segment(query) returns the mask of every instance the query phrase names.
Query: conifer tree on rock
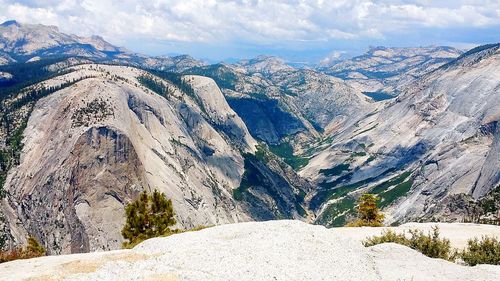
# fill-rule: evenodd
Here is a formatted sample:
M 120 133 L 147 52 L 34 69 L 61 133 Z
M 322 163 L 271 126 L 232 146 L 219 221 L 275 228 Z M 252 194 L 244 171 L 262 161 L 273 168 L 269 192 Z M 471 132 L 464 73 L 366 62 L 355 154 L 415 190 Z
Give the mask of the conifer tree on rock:
M 363 194 L 358 201 L 358 219 L 354 221 L 347 224 L 347 226 L 355 227 L 366 226 L 371 226 L 376 227 L 383 226 L 384 214 L 380 212 L 376 202 L 380 199 L 376 195 L 372 194 Z
M 126 223 L 122 231 L 122 236 L 129 241 L 123 243 L 123 247 L 131 247 L 149 238 L 168 235 L 173 233 L 173 230 L 169 228 L 176 224 L 172 201 L 166 198 L 165 194 L 155 190 L 152 194 L 148 194 L 145 190 L 141 193 L 138 199 L 127 205 L 125 209 L 126 213 Z

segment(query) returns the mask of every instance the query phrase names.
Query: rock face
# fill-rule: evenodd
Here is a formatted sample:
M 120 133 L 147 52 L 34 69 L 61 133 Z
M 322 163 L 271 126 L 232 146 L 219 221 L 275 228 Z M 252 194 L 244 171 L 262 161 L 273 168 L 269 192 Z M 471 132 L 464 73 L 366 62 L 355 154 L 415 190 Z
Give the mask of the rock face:
M 393 244 L 383 244 L 367 248 L 363 247 L 360 240 L 366 238 L 358 236 L 358 230 L 370 230 L 370 235 L 381 233 L 381 228 L 326 229 L 322 226 L 315 226 L 296 221 L 274 221 L 244 223 L 219 226 L 195 232 L 179 234 L 164 238 L 150 239 L 129 250 L 47 257 L 17 261 L 0 264 L 1 280 L 28 280 L 48 278 L 52 280 L 344 280 L 348 281 L 361 280 L 394 281 L 398 280 L 439 281 L 497 280 L 500 270 L 500 266 L 480 265 L 473 267 L 463 266 L 442 260 L 429 258 L 404 246 Z M 465 225 L 460 225 L 462 237 L 479 234 L 493 233 L 500 236 L 500 228 L 496 226 Z M 440 224 L 441 235 L 450 239 L 454 243 L 454 236 L 448 236 L 448 225 Z M 418 229 L 419 225 L 412 225 Z
M 383 92 L 395 95 L 400 93 L 404 85 L 407 85 L 419 77 L 434 70 L 461 55 L 463 51 L 450 47 L 426 47 L 404 48 L 372 47 L 367 53 L 348 60 L 336 61 L 330 65 L 323 65 L 319 67 L 319 70 L 328 74 L 342 78 L 349 82 L 349 84 L 363 92 Z
M 448 197 L 457 194 L 470 194 L 476 199 L 488 193 L 500 183 L 499 145 L 500 91 L 500 78 L 497 74 L 500 70 L 500 44 L 482 46 L 470 51 L 454 61 L 425 76 L 407 88 L 399 97 L 339 134 L 333 135 L 334 141 L 330 148 L 318 153 L 301 173 L 304 177 L 315 178 L 322 188 L 311 201 L 317 209 L 323 223 L 330 223 L 340 216 L 339 204 L 352 204 L 357 192 L 372 192 L 381 194 L 383 206 L 393 205 L 387 210 L 392 217 L 388 221 L 409 221 L 423 218 L 430 219 L 430 214 L 441 220 L 456 220 L 464 217 L 441 212 Z
M 144 59 L 142 65 L 146 67 L 163 71 L 182 72 L 194 67 L 201 67 L 207 65 L 201 61 L 195 59 L 188 55 L 178 55 L 180 56 L 167 57 L 163 56 L 157 57 L 149 57 Z
M 234 65 L 214 65 L 191 69 L 186 72 L 212 77 L 222 89 L 230 105 L 242 118 L 249 128 L 252 135 L 269 144 L 277 144 L 284 141 L 296 144 L 295 148 L 300 150 L 303 145 L 319 137 L 323 130 L 334 131 L 355 121 L 372 110 L 372 105 L 367 97 L 341 80 L 312 70 L 296 69 L 285 64 L 282 60 L 272 57 L 259 57 L 255 59 L 242 61 Z
M 254 187 L 253 183 L 246 187 L 249 192 L 259 187 L 261 191 L 253 194 L 251 203 L 244 195 L 240 202 L 233 197 L 233 190 L 239 187 L 243 173 L 246 169 L 244 155 L 253 155 L 256 143 L 242 121 L 228 105 L 219 89 L 212 79 L 198 76 L 181 77 L 185 84 L 175 85 L 168 81 L 131 67 L 84 64 L 67 68 L 68 73 L 43 82 L 44 87 L 55 86 L 68 81 L 78 81 L 36 102 L 24 132 L 24 144 L 18 164 L 9 171 L 4 187 L 9 194 L 2 204 L 3 213 L 7 216 L 13 241 L 20 243 L 29 235 L 36 236 L 51 253 L 68 253 L 114 249 L 119 248 L 122 241 L 120 230 L 124 223 L 124 205 L 132 200 L 143 190 L 158 189 L 172 199 L 179 227 L 190 227 L 251 220 L 261 218 L 252 211 L 257 208 L 267 219 L 282 218 L 300 218 L 295 194 L 310 189 L 306 182 L 295 181 L 296 174 L 280 162 L 271 165 L 256 161 L 263 176 L 261 184 Z M 145 87 L 137 78 L 146 76 L 169 88 L 168 94 L 162 96 Z
M 105 41 L 100 36 L 95 36 L 88 38 L 79 37 L 75 35 L 69 35 L 59 32 L 58 28 L 54 26 L 35 25 L 25 24 L 21 24 L 15 21 L 8 21 L 0 25 L 0 48 L 4 52 L 24 56 L 44 55 L 45 56 L 57 54 L 61 54 L 77 56 L 94 57 L 106 57 L 108 53 L 116 53 L 123 51 Z

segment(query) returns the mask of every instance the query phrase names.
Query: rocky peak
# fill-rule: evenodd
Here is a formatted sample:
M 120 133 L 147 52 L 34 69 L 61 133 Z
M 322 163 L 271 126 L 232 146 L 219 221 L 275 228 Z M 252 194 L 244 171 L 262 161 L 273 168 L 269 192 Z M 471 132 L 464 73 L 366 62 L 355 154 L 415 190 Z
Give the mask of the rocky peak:
M 8 21 L 0 25 L 0 49 L 5 52 L 17 55 L 23 56 L 42 55 L 40 56 L 55 55 L 71 55 L 99 57 L 106 56 L 100 51 L 120 51 L 120 49 L 107 42 L 101 36 L 81 37 L 74 35 L 69 35 L 59 31 L 58 27 L 39 24 L 21 24 L 16 21 Z
M 286 64 L 282 58 L 271 56 L 265 56 L 261 55 L 253 59 L 240 61 L 237 65 L 242 67 L 246 69 L 250 73 L 261 73 L 267 75 L 272 74 L 279 71 L 294 70 L 294 68 Z

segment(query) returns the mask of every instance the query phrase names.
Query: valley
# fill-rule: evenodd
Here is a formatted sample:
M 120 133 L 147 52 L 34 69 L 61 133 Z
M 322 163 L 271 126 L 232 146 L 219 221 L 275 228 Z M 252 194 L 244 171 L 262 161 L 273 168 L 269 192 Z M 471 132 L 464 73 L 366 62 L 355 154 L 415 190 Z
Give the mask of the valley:
M 377 47 L 360 56 L 330 65 L 319 65 L 314 68 L 295 68 L 278 57 L 261 56 L 232 63 L 209 64 L 185 55 L 170 57 L 141 55 L 113 46 L 100 37 L 85 38 L 62 33 L 55 27 L 7 22 L 0 26 L 0 128 L 1 230 L 9 245 L 25 244 L 28 236 L 36 236 L 52 255 L 118 249 L 123 241 L 120 230 L 125 221 L 123 208 L 143 191 L 159 190 L 172 200 L 176 213 L 177 227 L 183 229 L 240 222 L 293 219 L 329 227 L 342 226 L 355 217 L 356 201 L 362 193 L 378 194 L 387 225 L 418 221 L 462 222 L 487 218 L 498 224 L 500 203 L 494 200 L 487 208 L 478 207 L 485 198 L 494 198 L 500 183 L 500 137 L 498 123 L 500 116 L 500 44 L 484 45 L 465 52 L 449 47 L 395 48 Z

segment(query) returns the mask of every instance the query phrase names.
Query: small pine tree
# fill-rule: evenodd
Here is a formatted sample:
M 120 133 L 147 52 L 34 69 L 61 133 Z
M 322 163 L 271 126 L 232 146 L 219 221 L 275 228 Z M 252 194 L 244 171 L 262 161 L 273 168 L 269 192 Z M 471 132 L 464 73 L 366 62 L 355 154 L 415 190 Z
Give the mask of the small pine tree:
M 41 245 L 40 244 L 37 239 L 32 236 L 31 235 L 28 239 L 28 243 L 25 250 L 25 255 L 29 257 L 36 257 L 43 256 L 47 253 L 46 252 L 45 248 Z
M 139 243 L 144 240 L 154 237 L 168 235 L 173 232 L 169 227 L 176 224 L 175 215 L 173 208 L 172 201 L 163 194 L 156 190 L 150 195 L 145 191 L 141 193 L 138 199 L 127 205 L 125 209 L 126 213 L 126 223 L 122 231 L 123 237 L 128 240 L 128 242 L 124 242 L 123 247 L 131 247 Z
M 377 196 L 373 194 L 363 194 L 358 201 L 358 219 L 353 222 L 348 223 L 347 226 L 359 227 L 362 226 L 372 226 L 376 227 L 383 226 L 384 215 L 380 211 L 377 205 L 377 201 L 379 200 Z

